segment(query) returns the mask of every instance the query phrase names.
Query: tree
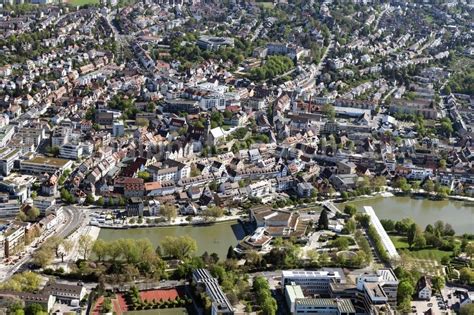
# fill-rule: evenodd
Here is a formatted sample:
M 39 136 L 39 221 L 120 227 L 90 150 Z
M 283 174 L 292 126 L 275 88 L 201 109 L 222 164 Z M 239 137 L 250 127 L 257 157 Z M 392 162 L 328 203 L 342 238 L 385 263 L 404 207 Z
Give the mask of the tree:
M 338 250 L 342 251 L 347 249 L 349 246 L 350 245 L 349 240 L 347 237 L 338 237 L 337 239 L 332 242 L 332 246 L 334 246 L 338 248 Z
M 411 248 L 414 243 L 417 229 L 418 229 L 417 225 L 414 223 L 412 224 L 411 224 L 407 232 L 407 241 L 410 247 Z
M 38 266 L 41 267 L 45 267 L 50 264 L 53 258 L 53 250 L 51 247 L 47 246 L 42 246 L 39 250 L 35 251 L 32 258 L 33 258 L 33 263 Z
M 357 209 L 354 205 L 350 204 L 346 205 L 345 205 L 344 209 L 344 213 L 348 214 L 351 218 L 352 217 L 357 213 Z
M 37 303 L 33 303 L 26 306 L 25 310 L 25 314 L 28 315 L 41 315 L 46 313 L 46 311 L 42 305 Z
M 91 236 L 89 235 L 81 235 L 78 240 L 79 252 L 83 255 L 83 259 L 86 260 L 90 253 L 92 249 L 93 245 L 93 240 Z
M 161 206 L 159 211 L 161 216 L 165 217 L 168 221 L 170 221 L 174 220 L 177 216 L 177 210 L 175 205 L 168 203 L 165 204 Z
M 439 162 L 439 166 L 441 169 L 445 169 L 446 167 L 447 162 L 446 161 L 445 159 L 441 159 Z
M 323 209 L 320 215 L 318 222 L 318 227 L 321 229 L 328 230 L 328 228 L 329 222 L 327 213 L 326 209 Z
M 201 171 L 193 164 L 191 167 L 191 169 L 190 176 L 192 177 L 196 177 L 201 175 Z
M 409 280 L 401 280 L 398 286 L 397 297 L 398 303 L 400 304 L 404 301 L 411 301 L 411 297 L 414 293 L 414 289 L 412 285 Z
M 459 315 L 470 315 L 474 314 L 474 303 L 469 303 L 462 306 L 459 311 Z
M 211 181 L 209 184 L 209 189 L 213 191 L 217 191 L 218 187 L 219 187 L 217 182 L 215 181 Z
M 5 291 L 26 292 L 34 292 L 38 290 L 42 280 L 38 274 L 30 271 L 14 274 L 10 279 L 6 280 L 0 284 L 0 289 Z
M 432 281 L 433 288 L 437 291 L 440 292 L 441 290 L 445 285 L 445 281 L 444 277 L 438 276 L 434 276 L 431 281 Z
M 322 110 L 324 114 L 330 121 L 334 121 L 336 116 L 336 113 L 334 108 L 335 107 L 330 104 L 325 104 Z
M 229 246 L 228 251 L 226 257 L 228 259 L 232 259 L 236 258 L 236 254 L 234 250 L 233 246 Z
M 103 261 L 107 255 L 107 254 L 109 250 L 108 247 L 110 246 L 104 240 L 100 239 L 99 239 L 95 241 L 93 247 L 92 246 L 92 251 L 95 255 L 96 256 L 98 261 Z
M 16 217 L 17 220 L 24 222 L 29 219 L 27 218 L 26 214 L 23 211 L 19 210 L 21 211 L 18 211 L 18 215 Z
M 408 218 L 405 218 L 400 221 L 397 221 L 395 224 L 395 230 L 396 230 L 398 234 L 406 234 L 408 231 L 411 225 L 414 223 L 412 219 Z
M 179 259 L 183 259 L 191 256 L 197 249 L 197 245 L 196 241 L 192 238 L 188 236 L 175 237 L 173 236 L 166 236 L 164 240 L 160 244 L 163 251 L 166 256 L 174 257 Z
M 352 234 L 356 229 L 356 224 L 355 220 L 351 218 L 352 219 L 350 219 L 346 222 L 345 227 L 346 228 L 348 232 Z
M 223 216 L 224 215 L 224 211 L 221 207 L 215 206 L 211 206 L 213 207 L 209 207 L 203 211 L 203 216 L 207 217 L 218 218 Z
M 415 235 L 414 242 L 415 248 L 420 249 L 426 247 L 426 241 L 425 237 L 421 232 L 417 230 L 416 234 Z
M 382 225 L 387 232 L 393 231 L 395 228 L 395 222 L 393 220 L 387 219 L 383 219 L 381 220 L 380 220 Z
M 87 194 L 85 201 L 85 204 L 88 205 L 92 205 L 94 202 L 95 201 L 93 196 L 91 195 L 93 194 Z
M 395 188 L 399 188 L 402 192 L 407 193 L 411 190 L 411 185 L 407 182 L 406 178 L 402 177 L 400 177 L 395 181 L 394 186 Z
M 464 250 L 466 254 L 469 259 L 472 259 L 474 255 L 474 242 L 470 242 L 466 245 Z
M 61 199 L 68 204 L 71 204 L 75 202 L 75 198 L 74 197 L 69 191 L 64 188 L 62 188 L 60 192 Z
M 105 201 L 103 197 L 99 197 L 96 201 L 96 205 L 100 207 L 103 207 L 105 203 Z
M 40 214 L 40 210 L 36 207 L 32 206 L 28 211 L 27 215 L 27 220 L 30 221 L 35 221 L 37 217 L 38 218 Z
M 434 191 L 434 185 L 433 181 L 428 179 L 429 180 L 426 180 L 422 187 L 423 187 L 423 188 L 426 192 L 430 193 Z
M 146 182 L 150 181 L 151 179 L 151 174 L 149 172 L 145 171 L 140 171 L 137 176 L 142 179 Z
M 474 283 L 474 273 L 471 268 L 467 267 L 463 267 L 465 268 L 460 269 L 460 280 L 461 282 L 466 284 L 471 285 Z

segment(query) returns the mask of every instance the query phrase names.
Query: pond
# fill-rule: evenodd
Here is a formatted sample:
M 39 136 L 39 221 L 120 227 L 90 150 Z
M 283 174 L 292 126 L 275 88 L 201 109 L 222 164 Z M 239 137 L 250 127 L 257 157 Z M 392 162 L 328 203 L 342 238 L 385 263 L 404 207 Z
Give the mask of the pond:
M 470 233 L 474 233 L 474 206 L 464 201 L 447 200 L 437 201 L 426 199 L 417 199 L 410 197 L 392 197 L 386 198 L 378 197 L 376 198 L 364 199 L 347 202 L 356 206 L 360 212 L 363 210 L 363 206 L 372 206 L 380 219 L 385 219 L 400 220 L 408 217 L 412 219 L 423 228 L 428 224 L 433 224 L 436 220 L 441 220 L 452 225 L 457 234 Z M 339 204 L 338 206 L 342 211 L 343 205 Z
M 186 235 L 191 237 L 196 240 L 198 248 L 197 253 L 200 255 L 206 251 L 210 254 L 214 252 L 218 254 L 221 259 L 226 257 L 229 246 L 235 247 L 239 241 L 245 236 L 244 228 L 236 221 L 229 221 L 227 222 L 222 222 L 209 225 L 157 227 L 149 228 L 119 229 L 106 229 L 102 228 L 98 238 L 108 241 L 124 238 L 131 238 L 135 239 L 146 238 L 150 240 L 154 246 L 158 246 L 163 239 L 167 236 L 181 236 Z

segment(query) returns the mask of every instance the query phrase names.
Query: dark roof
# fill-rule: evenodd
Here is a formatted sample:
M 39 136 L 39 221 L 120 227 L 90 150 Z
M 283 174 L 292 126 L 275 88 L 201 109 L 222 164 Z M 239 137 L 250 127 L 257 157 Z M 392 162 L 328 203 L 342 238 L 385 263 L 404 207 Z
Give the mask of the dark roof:
M 80 295 L 81 291 L 82 291 L 83 287 L 78 285 L 74 285 L 58 283 L 48 283 L 45 287 L 43 291 L 52 295 L 56 295 L 64 293 Z

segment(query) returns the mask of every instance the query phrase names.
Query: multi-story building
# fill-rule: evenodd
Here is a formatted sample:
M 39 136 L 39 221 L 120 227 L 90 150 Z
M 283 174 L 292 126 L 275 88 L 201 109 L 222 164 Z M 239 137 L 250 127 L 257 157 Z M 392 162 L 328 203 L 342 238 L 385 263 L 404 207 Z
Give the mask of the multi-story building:
M 54 197 L 50 197 L 38 196 L 33 200 L 33 206 L 39 209 L 41 214 L 44 215 L 46 214 L 47 209 L 55 205 L 56 204 L 56 200 Z
M 199 286 L 203 287 L 210 298 L 212 303 L 211 312 L 212 315 L 231 315 L 235 313 L 231 304 L 220 287 L 218 282 L 216 278 L 212 277 L 208 270 L 204 269 L 196 269 L 193 273 L 193 282 Z
M 21 171 L 28 173 L 39 174 L 50 173 L 48 174 L 55 173 L 58 171 L 63 171 L 71 167 L 74 161 L 63 159 L 37 156 L 29 160 L 21 161 L 20 166 Z
M 310 314 L 317 315 L 315 314 L 336 315 L 355 315 L 356 311 L 350 299 L 343 299 L 321 298 L 305 298 L 301 299 L 296 299 L 295 304 L 295 311 L 291 314 Z
M 9 125 L 6 126 L 0 129 L 0 148 L 3 147 L 5 147 L 7 144 L 12 138 L 15 133 L 15 129 L 13 126 Z
M 21 151 L 18 149 L 7 147 L 3 147 L 5 148 L 0 148 L 0 171 L 1 175 L 6 176 L 8 176 L 14 167 L 14 162 L 19 159 L 20 155 L 21 155 Z
M 0 248 L 1 253 L 0 258 L 4 257 L 7 258 L 22 249 L 25 244 L 25 236 L 26 228 L 28 228 L 31 223 L 0 221 L 0 244 L 3 243 L 3 248 Z
M 66 143 L 60 147 L 60 156 L 64 158 L 71 159 L 75 160 L 80 158 L 83 154 L 83 146 L 80 144 L 70 143 Z
M 306 292 L 310 294 L 315 294 L 328 293 L 329 291 L 330 283 L 334 282 L 336 283 L 340 283 L 344 280 L 342 275 L 338 271 L 326 270 L 310 271 L 288 270 L 283 270 L 282 273 L 282 281 L 281 279 L 282 286 L 293 284 L 299 285 Z
M 197 45 L 201 48 L 205 50 L 215 51 L 223 47 L 234 47 L 234 39 L 230 37 L 216 37 L 204 35 L 202 35 L 197 41 Z

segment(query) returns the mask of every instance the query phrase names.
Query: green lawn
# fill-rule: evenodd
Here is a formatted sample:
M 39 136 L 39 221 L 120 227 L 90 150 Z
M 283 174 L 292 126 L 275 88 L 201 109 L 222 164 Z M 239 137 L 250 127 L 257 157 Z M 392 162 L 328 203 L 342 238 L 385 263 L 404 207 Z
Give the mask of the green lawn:
M 160 315 L 187 315 L 188 313 L 185 308 L 174 308 L 172 309 L 160 309 L 152 310 L 132 311 L 126 312 L 123 314 L 128 315 L 149 315 L 153 314 Z
M 90 4 L 98 4 L 101 2 L 98 0 L 68 0 L 68 3 L 75 6 L 80 6 Z
M 400 236 L 390 236 L 391 239 L 395 246 L 397 250 L 406 250 L 407 253 L 414 258 L 419 259 L 434 260 L 440 262 L 444 256 L 449 256 L 453 253 L 450 251 L 444 251 L 437 249 L 432 249 L 412 250 L 408 250 L 409 246 L 406 240 L 406 237 Z

